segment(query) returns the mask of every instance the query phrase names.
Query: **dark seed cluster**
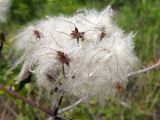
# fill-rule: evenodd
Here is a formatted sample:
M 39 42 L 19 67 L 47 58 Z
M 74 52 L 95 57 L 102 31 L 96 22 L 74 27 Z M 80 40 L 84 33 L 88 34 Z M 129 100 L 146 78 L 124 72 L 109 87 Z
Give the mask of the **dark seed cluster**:
M 56 51 L 57 53 L 57 58 L 61 64 L 66 64 L 68 67 L 71 60 L 68 55 L 61 51 Z
M 84 41 L 84 36 L 85 32 L 79 32 L 78 28 L 76 26 L 74 31 L 71 32 L 73 33 L 69 34 L 74 38 L 77 39 L 77 43 L 79 43 L 79 39 L 82 39 L 80 40 Z

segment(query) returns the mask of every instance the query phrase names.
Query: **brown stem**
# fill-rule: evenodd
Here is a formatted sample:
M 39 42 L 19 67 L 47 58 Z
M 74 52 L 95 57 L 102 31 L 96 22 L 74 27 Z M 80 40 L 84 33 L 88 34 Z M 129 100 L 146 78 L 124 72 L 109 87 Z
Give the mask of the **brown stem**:
M 135 72 L 133 72 L 127 75 L 129 76 L 126 77 L 130 78 L 129 77 L 143 73 L 147 72 L 158 67 L 160 67 L 160 57 L 159 60 L 157 62 L 150 66 L 143 69 L 139 70 Z
M 44 105 L 39 105 L 31 100 L 26 98 L 27 97 L 22 96 L 11 90 L 6 88 L 2 85 L 0 83 L 0 90 L 1 90 L 10 95 L 28 104 L 40 110 L 45 112 L 50 115 L 53 116 L 53 114 L 52 110 L 49 110 L 51 109 L 46 106 Z
M 60 99 L 57 106 L 54 111 L 54 114 L 52 115 L 57 116 L 58 114 L 58 113 L 61 103 L 62 105 L 63 98 L 63 94 L 60 98 Z M 65 73 L 64 64 L 62 64 L 62 70 L 63 78 L 61 79 L 65 79 Z
M 61 96 L 57 106 L 54 111 L 54 116 L 57 116 L 58 114 L 59 108 L 62 102 L 63 98 L 63 96 Z

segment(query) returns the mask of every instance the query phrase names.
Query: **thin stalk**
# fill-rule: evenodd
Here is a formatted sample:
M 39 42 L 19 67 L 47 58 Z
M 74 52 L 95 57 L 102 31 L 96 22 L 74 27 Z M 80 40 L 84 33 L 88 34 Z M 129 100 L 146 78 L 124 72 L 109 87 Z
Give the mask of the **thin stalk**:
M 57 116 L 58 114 L 59 109 L 61 104 L 62 104 L 63 99 L 63 95 L 61 95 L 57 106 L 54 111 L 54 112 L 53 116 Z M 64 64 L 62 64 L 62 78 L 64 81 L 65 77 L 65 73 Z
M 47 113 L 48 114 L 52 116 L 53 114 L 52 110 L 47 106 L 45 105 L 41 105 L 36 103 L 30 99 L 27 99 L 27 98 L 16 93 L 16 92 L 6 88 L 1 84 L 0 85 L 0 90 L 1 90 L 10 95 L 30 105 L 31 105 L 31 106 L 36 108 Z

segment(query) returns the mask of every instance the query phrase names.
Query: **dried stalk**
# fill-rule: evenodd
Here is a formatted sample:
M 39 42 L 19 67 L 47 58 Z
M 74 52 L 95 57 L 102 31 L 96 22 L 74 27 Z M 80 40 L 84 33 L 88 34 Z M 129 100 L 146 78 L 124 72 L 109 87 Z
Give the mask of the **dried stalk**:
M 150 66 L 143 69 L 139 70 L 138 71 L 129 73 L 127 77 L 129 78 L 129 77 L 141 74 L 142 73 L 144 73 L 156 68 L 159 66 L 160 66 L 160 58 L 156 63 Z
M 0 83 L 0 90 L 1 90 L 10 95 L 28 104 L 32 106 L 33 107 L 34 107 L 40 110 L 45 112 L 50 115 L 53 116 L 53 112 L 49 107 L 42 105 L 38 104 L 31 100 L 26 98 L 26 97 L 20 95 L 12 90 L 6 88 L 2 85 Z

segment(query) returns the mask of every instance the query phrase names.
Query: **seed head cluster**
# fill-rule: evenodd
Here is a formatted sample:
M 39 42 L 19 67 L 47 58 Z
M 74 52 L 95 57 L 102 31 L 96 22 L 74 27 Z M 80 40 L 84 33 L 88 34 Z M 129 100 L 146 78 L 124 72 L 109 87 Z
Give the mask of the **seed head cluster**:
M 62 15 L 54 17 L 47 17 L 44 19 L 28 26 L 19 32 L 15 37 L 16 41 L 14 45 L 17 51 L 21 56 L 20 60 L 18 60 L 18 63 L 24 64 L 19 75 L 18 80 L 19 81 L 23 80 L 28 73 L 32 73 L 35 77 L 37 85 L 42 88 L 49 93 L 55 94 L 63 92 L 65 94 L 69 96 L 74 96 L 79 98 L 86 97 L 94 97 L 98 99 L 108 96 L 114 96 L 116 93 L 124 91 L 128 81 L 127 75 L 134 70 L 138 63 L 138 59 L 134 53 L 134 46 L 133 39 L 135 35 L 132 33 L 126 33 L 118 27 L 112 19 L 113 13 L 112 9 L 108 7 L 101 11 L 84 9 L 77 11 L 74 16 L 67 17 Z M 62 81 L 62 65 L 64 66 L 65 76 Z

